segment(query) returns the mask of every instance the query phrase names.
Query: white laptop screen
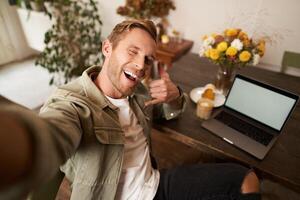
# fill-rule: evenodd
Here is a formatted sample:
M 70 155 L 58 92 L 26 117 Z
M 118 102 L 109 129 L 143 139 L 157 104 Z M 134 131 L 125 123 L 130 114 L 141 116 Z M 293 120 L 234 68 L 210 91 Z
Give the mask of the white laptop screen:
M 237 111 L 260 122 L 280 131 L 296 102 L 296 99 L 290 97 L 269 89 L 248 81 L 240 78 L 236 77 L 233 85 L 227 98 L 225 106 Z

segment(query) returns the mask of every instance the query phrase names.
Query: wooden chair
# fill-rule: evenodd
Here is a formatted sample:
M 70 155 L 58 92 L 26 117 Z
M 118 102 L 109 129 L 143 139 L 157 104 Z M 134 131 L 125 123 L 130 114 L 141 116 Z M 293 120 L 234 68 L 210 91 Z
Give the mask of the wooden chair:
M 292 67 L 300 69 L 300 53 L 293 52 L 287 51 L 285 51 L 283 56 L 282 63 L 281 72 L 284 73 L 285 73 L 285 72 L 287 68 L 288 67 Z

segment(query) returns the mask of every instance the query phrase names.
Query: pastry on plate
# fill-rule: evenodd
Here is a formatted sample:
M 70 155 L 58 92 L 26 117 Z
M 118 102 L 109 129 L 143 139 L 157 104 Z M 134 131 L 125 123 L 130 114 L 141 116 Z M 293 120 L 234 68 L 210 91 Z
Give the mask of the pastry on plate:
M 202 98 L 206 98 L 212 100 L 216 99 L 215 98 L 215 86 L 212 84 L 207 84 L 204 88 L 204 92 L 202 94 Z

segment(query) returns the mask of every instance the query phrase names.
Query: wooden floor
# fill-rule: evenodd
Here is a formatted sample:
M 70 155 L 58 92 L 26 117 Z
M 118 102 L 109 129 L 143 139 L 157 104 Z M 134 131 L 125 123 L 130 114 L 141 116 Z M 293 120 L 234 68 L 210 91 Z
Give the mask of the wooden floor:
M 186 145 L 171 138 L 166 134 L 161 133 L 153 129 L 152 136 L 154 156 L 157 158 L 159 168 L 171 168 L 179 165 L 199 163 L 210 161 L 212 160 L 209 159 L 198 151 Z M 288 189 L 283 187 L 279 184 L 264 180 L 262 183 L 262 190 L 263 196 L 262 200 L 294 200 L 299 199 L 300 195 Z M 56 200 L 66 200 L 70 199 L 70 190 L 68 181 L 65 178 L 62 183 L 59 191 L 57 195 Z

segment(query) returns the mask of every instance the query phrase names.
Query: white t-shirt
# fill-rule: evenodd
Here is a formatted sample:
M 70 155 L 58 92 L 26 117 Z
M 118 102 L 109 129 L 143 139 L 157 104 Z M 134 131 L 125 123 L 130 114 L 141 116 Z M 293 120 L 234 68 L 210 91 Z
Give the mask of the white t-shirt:
M 118 114 L 120 123 L 125 135 L 125 141 L 124 158 L 123 162 L 122 171 L 119 182 L 115 199 L 120 200 L 132 200 L 139 199 L 148 200 L 146 199 L 152 200 L 156 193 L 158 187 L 160 175 L 158 170 L 153 169 L 151 162 L 149 151 L 149 147 L 145 136 L 143 133 L 143 127 L 139 124 L 135 115 L 129 106 L 129 102 L 127 98 L 121 99 L 113 99 L 107 96 L 106 96 L 110 102 L 114 105 L 119 108 Z

